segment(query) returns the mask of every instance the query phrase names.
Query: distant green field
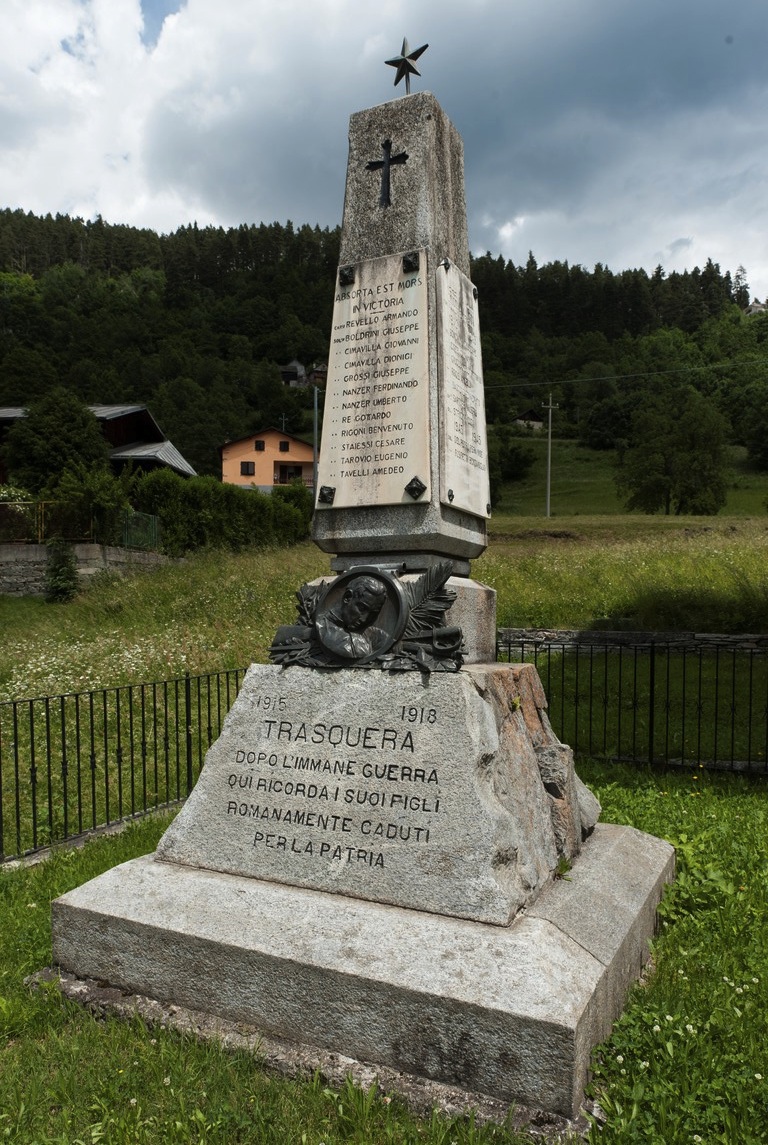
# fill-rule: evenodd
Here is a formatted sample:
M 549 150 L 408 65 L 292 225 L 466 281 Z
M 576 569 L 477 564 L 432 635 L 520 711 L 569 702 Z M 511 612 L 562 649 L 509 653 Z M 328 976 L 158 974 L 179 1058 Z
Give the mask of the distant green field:
M 615 452 L 590 450 L 571 440 L 553 440 L 552 452 L 550 509 L 552 517 L 584 515 L 620 514 L 625 511 L 614 485 Z M 546 436 L 540 435 L 524 439 L 535 453 L 535 462 L 527 477 L 522 481 L 506 486 L 494 512 L 494 516 L 546 516 L 546 469 L 547 447 Z M 768 496 L 768 474 L 755 472 L 747 463 L 744 448 L 733 446 L 727 503 L 719 516 L 757 516 L 765 513 Z

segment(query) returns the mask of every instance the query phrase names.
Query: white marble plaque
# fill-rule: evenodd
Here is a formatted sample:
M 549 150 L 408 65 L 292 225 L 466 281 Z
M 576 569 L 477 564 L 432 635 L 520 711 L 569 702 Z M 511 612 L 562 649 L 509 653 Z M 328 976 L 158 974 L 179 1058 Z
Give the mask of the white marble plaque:
M 440 423 L 440 501 L 484 519 L 490 516 L 490 495 L 486 427 L 477 300 L 472 283 L 456 266 L 440 264 L 437 269 L 438 361 Z
M 417 476 L 425 487 L 417 501 L 430 501 L 430 453 L 426 253 L 420 252 L 420 271 L 404 273 L 402 255 L 392 255 L 355 264 L 355 283 L 336 289 L 321 448 L 318 470 L 318 490 L 334 490 L 318 497 L 317 509 L 414 503 L 404 487 Z

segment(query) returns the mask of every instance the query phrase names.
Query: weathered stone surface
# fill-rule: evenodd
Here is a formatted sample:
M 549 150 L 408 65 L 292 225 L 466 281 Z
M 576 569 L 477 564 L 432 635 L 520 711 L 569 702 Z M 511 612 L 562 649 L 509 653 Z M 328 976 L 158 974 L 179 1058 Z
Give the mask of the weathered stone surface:
M 672 871 L 672 847 L 628 828 L 597 826 L 566 881 L 558 881 L 543 892 L 536 907 L 505 928 L 166 863 L 147 857 L 113 869 L 53 903 L 54 962 L 79 976 L 98 979 L 118 987 L 257 1025 L 268 1034 L 312 1043 L 358 1058 L 571 1116 L 578 1110 L 593 1044 L 606 1036 L 645 954 L 661 889 Z
M 464 639 L 464 661 L 466 665 L 494 663 L 496 656 L 496 594 L 495 590 L 470 578 L 454 576 L 447 581 L 446 588 L 456 593 L 456 599 L 448 614 L 449 623 L 460 626 Z
M 443 503 L 480 517 L 489 517 L 491 511 L 488 457 L 477 292 L 470 280 L 456 265 L 445 259 L 436 274 L 436 285 L 440 438 L 440 499 Z
M 570 860 L 580 849 L 580 813 L 572 780 L 572 757 L 544 726 L 536 704 L 544 702 L 534 667 L 491 665 L 474 666 L 456 674 L 385 673 L 348 670 L 332 671 L 253 665 L 189 799 L 157 847 L 158 859 L 308 887 L 504 925 L 551 880 L 561 854 Z M 542 781 L 539 756 L 559 746 L 563 792 L 553 797 Z
M 403 256 L 396 254 L 355 264 L 353 282 L 336 288 L 323 422 L 323 443 L 318 466 L 318 488 L 332 491 L 334 509 L 398 505 L 413 506 L 415 501 L 430 502 L 429 355 L 429 334 L 426 273 L 405 271 Z M 318 512 L 323 512 L 323 497 L 319 499 Z M 419 261 L 426 261 L 425 252 L 420 252 Z
M 515 1131 L 529 1130 L 535 1138 L 555 1142 L 569 1134 L 585 1136 L 589 1128 L 587 1117 L 566 1118 L 550 1112 L 499 1099 L 474 1091 L 422 1077 L 379 1063 L 366 1062 L 308 1043 L 266 1035 L 263 1030 L 250 1023 L 229 1020 L 206 1012 L 104 985 L 95 979 L 81 978 L 64 971 L 47 968 L 24 980 L 30 988 L 55 986 L 67 998 L 85 1008 L 99 1019 L 111 1016 L 131 1021 L 137 1017 L 149 1025 L 172 1029 L 183 1035 L 214 1043 L 232 1051 L 244 1051 L 255 1055 L 263 1068 L 282 1077 L 310 1079 L 319 1074 L 325 1082 L 336 1088 L 342 1088 L 349 1077 L 359 1089 L 367 1091 L 373 1086 L 382 1097 L 396 1095 L 415 1115 L 429 1119 L 435 1109 L 445 1118 L 472 1117 L 476 1125 L 495 1123 Z M 592 1103 L 585 1102 L 586 1111 L 592 1112 Z
M 46 569 L 49 552 L 45 544 L 5 543 L 0 545 L 0 595 L 44 595 L 46 591 Z M 105 570 L 127 574 L 142 571 L 168 562 L 168 558 L 161 554 L 88 543 L 76 543 L 72 545 L 79 577 L 86 577 Z
M 456 483 L 461 478 L 459 453 L 462 444 L 447 440 L 449 430 L 440 409 L 437 275 L 446 275 L 441 263 L 446 258 L 465 275 L 469 275 L 462 140 L 431 93 L 418 93 L 353 115 L 350 124 L 350 142 L 340 260 L 342 271 L 349 268 L 368 283 L 371 261 L 418 254 L 417 289 L 426 288 L 426 314 L 422 304 L 392 310 L 392 322 L 382 323 L 367 309 L 335 322 L 332 340 L 376 328 L 382 335 L 371 355 L 371 378 L 362 382 L 365 393 L 346 393 L 359 386 L 343 380 L 360 372 L 351 369 L 327 380 L 332 410 L 334 387 L 340 379 L 339 416 L 355 414 L 340 409 L 344 401 L 371 401 L 384 395 L 407 396 L 407 390 L 377 391 L 374 386 L 391 383 L 391 377 L 374 377 L 393 366 L 383 359 L 400 349 L 399 340 L 417 337 L 420 362 L 426 358 L 426 372 L 419 366 L 419 390 L 428 388 L 428 424 L 419 450 L 408 445 L 408 468 L 403 474 L 402 490 L 414 475 L 421 478 L 427 491 L 415 501 L 405 493 L 400 504 L 382 504 L 368 493 L 365 504 L 349 505 L 347 491 L 342 490 L 340 507 L 317 501 L 311 535 L 321 550 L 335 555 L 333 568 L 340 569 L 352 555 L 357 563 L 373 564 L 406 554 L 408 567 L 418 571 L 436 556 L 452 558 L 456 575 L 468 575 L 468 561 L 485 550 L 487 501 L 479 492 L 487 470 L 482 469 L 469 490 L 453 488 L 455 506 L 440 482 L 441 456 L 455 459 L 450 471 Z M 393 154 L 409 156 L 390 171 L 391 202 L 385 208 L 381 203 L 382 173 L 367 166 L 381 159 L 384 140 L 390 140 Z M 477 338 L 471 349 L 452 340 L 451 362 L 471 356 L 474 378 L 481 370 Z M 484 426 L 483 389 L 472 388 L 471 422 Z M 468 408 L 458 411 L 451 424 L 469 433 L 467 448 L 474 448 Z M 329 456 L 334 434 L 345 427 L 326 424 L 320 456 Z M 383 291 L 361 301 L 384 300 L 384 288 L 396 280 L 389 275 L 375 286 Z M 444 326 L 448 327 L 455 301 L 448 297 L 442 310 Z M 401 406 L 407 423 L 423 420 L 419 402 L 416 417 L 408 418 L 408 402 Z M 337 296 L 346 289 L 337 282 Z
M 349 129 L 349 153 L 340 256 L 341 266 L 397 252 L 430 248 L 436 261 L 448 256 L 466 275 L 470 274 L 464 183 L 463 148 L 461 137 L 431 93 L 421 92 L 352 114 Z M 393 154 L 407 152 L 408 160 L 391 168 L 391 203 L 383 210 L 380 204 L 381 171 L 368 169 L 369 162 L 381 161 L 383 140 L 391 139 Z

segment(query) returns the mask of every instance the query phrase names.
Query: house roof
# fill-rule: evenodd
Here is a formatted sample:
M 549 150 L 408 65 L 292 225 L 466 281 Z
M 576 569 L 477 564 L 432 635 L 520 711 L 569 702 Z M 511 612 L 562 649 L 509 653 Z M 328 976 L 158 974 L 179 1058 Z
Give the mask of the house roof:
M 147 407 L 139 404 L 122 404 L 118 405 L 92 405 L 88 407 L 98 420 L 105 423 L 114 423 L 120 421 L 125 421 L 131 424 L 136 430 L 140 430 L 140 436 L 142 440 L 161 442 L 167 440 L 166 436 Z
M 252 440 L 260 437 L 266 434 L 273 433 L 277 434 L 282 439 L 289 439 L 307 447 L 313 448 L 312 443 L 307 441 L 303 438 L 297 436 L 286 431 L 281 430 L 273 426 L 270 426 L 234 439 L 230 439 L 218 447 L 220 453 L 226 446 L 238 444 L 239 442 Z
M 196 476 L 196 472 L 168 439 L 161 442 L 151 443 L 136 443 L 110 450 L 110 459 L 131 461 L 153 460 L 175 470 L 185 476 Z
M 146 411 L 148 413 L 147 407 L 139 404 L 119 404 L 115 405 L 91 405 L 88 407 L 99 420 L 110 420 L 131 413 Z
M 538 410 L 531 408 L 529 408 L 515 415 L 515 421 L 540 422 L 543 424 L 543 414 Z
M 110 423 L 110 430 L 104 433 L 110 446 L 110 460 L 150 460 L 167 466 L 185 476 L 196 476 L 196 472 L 176 448 L 165 436 L 147 407 L 139 404 L 116 404 L 112 405 L 93 405 L 87 406 L 101 424 Z M 0 407 L 0 423 L 10 424 L 26 416 L 26 407 Z

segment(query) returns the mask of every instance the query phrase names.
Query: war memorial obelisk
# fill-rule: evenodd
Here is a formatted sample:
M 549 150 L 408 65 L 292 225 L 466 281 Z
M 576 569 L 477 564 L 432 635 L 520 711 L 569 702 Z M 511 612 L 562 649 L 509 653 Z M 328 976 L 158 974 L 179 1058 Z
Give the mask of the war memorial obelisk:
M 432 95 L 418 92 L 352 116 L 340 266 L 337 276 L 314 539 L 331 557 L 333 575 L 298 589 L 298 616 L 275 634 L 270 665 L 252 665 L 193 792 L 152 855 L 124 864 L 59 899 L 53 906 L 54 960 L 77 976 L 251 1025 L 265 1033 L 569 1117 L 580 1108 L 591 1048 L 607 1034 L 644 962 L 662 888 L 674 869 L 670 845 L 629 828 L 600 824 L 598 803 L 574 773 L 572 752 L 552 734 L 541 684 L 533 666 L 494 664 L 494 596 L 469 578 L 469 562 L 485 549 L 488 485 L 477 301 L 469 276 L 461 139 Z M 397 78 L 418 72 L 404 41 Z

